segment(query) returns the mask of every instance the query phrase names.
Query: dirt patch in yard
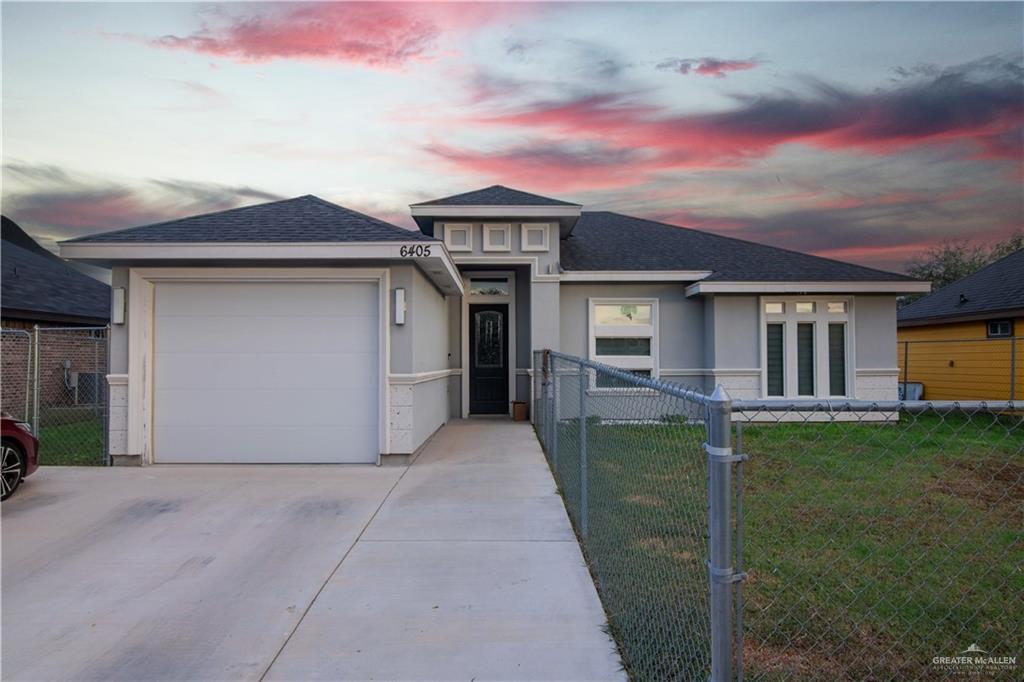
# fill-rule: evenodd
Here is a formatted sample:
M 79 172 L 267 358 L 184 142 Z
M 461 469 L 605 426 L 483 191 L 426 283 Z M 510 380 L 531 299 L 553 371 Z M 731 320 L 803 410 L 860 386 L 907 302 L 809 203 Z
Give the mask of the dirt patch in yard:
M 983 460 L 956 460 L 946 472 L 944 477 L 936 482 L 933 487 L 937 491 L 959 498 L 984 503 L 988 505 L 1011 504 L 1018 509 L 1024 500 L 1024 465 L 995 458 L 988 458 Z
M 647 507 L 661 508 L 666 506 L 666 503 L 660 498 L 651 495 L 641 494 L 636 494 L 624 498 L 625 501 L 634 504 Z

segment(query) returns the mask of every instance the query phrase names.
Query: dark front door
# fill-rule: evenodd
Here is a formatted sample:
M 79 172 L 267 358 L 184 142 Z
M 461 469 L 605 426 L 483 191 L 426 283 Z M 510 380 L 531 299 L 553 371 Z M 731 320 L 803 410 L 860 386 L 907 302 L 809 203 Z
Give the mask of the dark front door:
M 507 414 L 509 409 L 508 362 L 508 304 L 474 304 L 469 306 L 469 349 L 470 353 L 469 400 L 470 414 Z

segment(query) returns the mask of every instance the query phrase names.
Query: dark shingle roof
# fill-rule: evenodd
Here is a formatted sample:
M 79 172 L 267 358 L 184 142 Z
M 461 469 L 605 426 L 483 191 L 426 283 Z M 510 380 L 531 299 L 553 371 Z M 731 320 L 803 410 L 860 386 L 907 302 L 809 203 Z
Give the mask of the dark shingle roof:
M 1008 255 L 978 271 L 940 289 L 902 308 L 897 315 L 900 322 L 980 315 L 1020 309 L 1024 309 L 1024 248 Z M 961 303 L 961 294 L 966 300 Z
M 178 219 L 155 224 L 96 234 L 71 240 L 69 242 L 138 242 L 157 243 L 180 242 L 335 242 L 432 240 L 418 232 L 408 230 L 310 195 Z
M 416 206 L 443 205 L 464 206 L 579 206 L 579 204 L 546 197 L 498 185 L 495 185 L 482 189 L 433 200 L 412 204 Z
M 912 281 L 910 277 L 770 246 L 610 212 L 583 212 L 571 235 L 560 243 L 561 265 L 566 271 L 611 270 L 710 270 L 714 273 L 707 279 L 722 281 Z
M 32 250 L 10 241 L 3 241 L 0 245 L 2 264 L 2 306 L 5 317 L 27 317 L 41 321 L 49 318 L 47 314 L 70 318 L 89 318 L 79 320 L 103 323 L 109 320 L 110 300 L 110 290 L 109 286 L 70 267 L 55 255 Z

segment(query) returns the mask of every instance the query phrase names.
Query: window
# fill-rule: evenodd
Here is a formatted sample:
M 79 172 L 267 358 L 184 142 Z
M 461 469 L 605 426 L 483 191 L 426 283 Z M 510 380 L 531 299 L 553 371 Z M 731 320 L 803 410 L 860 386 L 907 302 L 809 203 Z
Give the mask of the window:
M 504 277 L 487 278 L 485 277 L 472 277 L 470 280 L 469 295 L 474 297 L 483 296 L 510 296 L 510 291 L 508 278 Z
M 851 390 L 847 378 L 850 374 L 848 345 L 851 341 L 847 329 L 850 312 L 850 300 L 815 300 L 808 297 L 784 301 L 768 300 L 762 301 L 763 319 L 762 336 L 763 390 L 765 397 L 849 397 Z
M 450 251 L 460 251 L 458 252 L 472 251 L 472 224 L 455 224 L 449 223 L 444 225 L 444 239 L 446 247 Z
M 495 251 L 504 251 L 506 252 L 511 250 L 510 238 L 511 232 L 511 225 L 507 224 L 485 224 L 483 227 L 483 250 L 492 252 Z
M 987 336 L 990 338 L 999 338 L 1012 337 L 1014 333 L 1012 320 L 1006 319 L 1008 320 L 999 320 L 989 321 L 987 324 Z
M 609 338 L 596 338 L 596 355 L 604 355 L 650 356 L 651 352 L 651 338 L 624 337 L 613 337 Z
M 829 333 L 828 343 L 829 381 L 829 396 L 843 396 L 847 395 L 846 380 L 846 323 L 829 323 L 828 327 Z
M 595 360 L 643 376 L 656 377 L 657 359 L 657 299 L 590 299 L 589 313 L 590 357 Z M 602 376 L 597 378 L 595 388 L 629 388 L 611 377 Z
M 814 323 L 797 323 L 797 372 L 798 396 L 813 396 L 815 392 L 815 381 L 814 372 L 815 360 Z M 796 304 L 798 313 L 800 304 Z
M 595 379 L 595 388 L 613 388 L 626 389 L 637 388 L 628 382 L 603 373 L 597 373 Z M 649 378 L 651 375 L 651 370 L 630 370 L 630 373 Z
M 847 312 L 847 306 L 845 301 L 833 302 L 828 302 L 826 308 L 828 313 L 832 314 L 845 313 Z
M 546 224 L 527 224 L 525 223 L 521 225 L 521 251 L 549 251 L 549 226 Z
M 767 391 L 768 396 L 782 396 L 784 392 L 784 379 L 785 375 L 784 366 L 785 362 L 784 345 L 784 324 L 770 323 L 767 327 L 766 339 L 767 351 L 766 357 Z

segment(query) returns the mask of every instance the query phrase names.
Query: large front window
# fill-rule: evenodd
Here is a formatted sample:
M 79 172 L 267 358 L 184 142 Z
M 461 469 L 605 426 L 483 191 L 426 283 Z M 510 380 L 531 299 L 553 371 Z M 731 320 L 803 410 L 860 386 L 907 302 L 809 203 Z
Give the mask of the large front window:
M 591 299 L 589 307 L 589 356 L 596 361 L 643 376 L 656 376 L 657 362 L 657 299 Z M 595 379 L 597 388 L 622 388 L 621 383 L 599 373 Z
M 845 397 L 852 393 L 849 384 L 849 336 L 848 331 L 850 302 L 845 299 L 792 299 L 788 300 L 762 299 L 762 310 L 764 322 L 762 335 L 763 381 L 764 392 L 767 397 Z

